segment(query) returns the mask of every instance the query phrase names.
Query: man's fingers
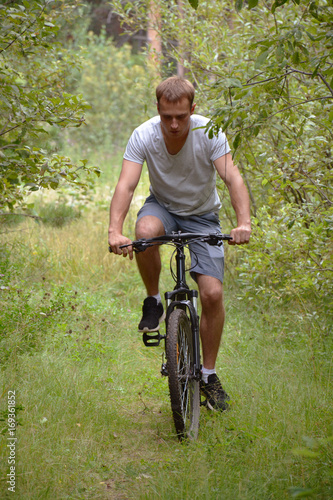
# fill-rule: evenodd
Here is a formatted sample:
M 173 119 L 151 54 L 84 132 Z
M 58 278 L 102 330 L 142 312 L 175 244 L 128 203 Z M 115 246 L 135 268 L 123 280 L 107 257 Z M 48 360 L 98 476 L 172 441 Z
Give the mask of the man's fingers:
M 133 260 L 133 248 L 132 246 L 128 246 L 121 248 L 122 244 L 123 245 L 125 244 L 123 243 L 120 245 L 109 245 L 109 249 L 110 253 L 115 253 L 113 254 L 119 255 L 125 257 L 129 256 L 130 260 Z
M 229 241 L 229 244 L 234 245 L 246 244 L 249 243 L 249 242 L 251 231 L 250 229 L 240 228 L 235 228 L 230 233 L 233 239 L 234 240 Z
M 128 248 L 128 253 L 130 260 L 133 260 L 133 247 L 131 246 L 129 247 Z

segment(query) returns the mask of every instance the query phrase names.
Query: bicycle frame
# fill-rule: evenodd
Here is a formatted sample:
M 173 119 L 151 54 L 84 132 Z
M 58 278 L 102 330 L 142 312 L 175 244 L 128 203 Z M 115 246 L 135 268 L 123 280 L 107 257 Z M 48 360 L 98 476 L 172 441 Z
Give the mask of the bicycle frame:
M 193 339 L 194 353 L 194 363 L 193 376 L 199 381 L 201 376 L 200 353 L 199 322 L 199 318 L 197 312 L 197 302 L 198 294 L 197 290 L 190 290 L 186 282 L 185 261 L 186 258 L 183 245 L 179 244 L 176 244 L 176 261 L 177 267 L 176 276 L 177 278 L 176 285 L 173 291 L 169 292 L 165 292 L 165 297 L 167 309 L 166 316 L 166 324 L 167 326 L 169 317 L 173 310 L 177 308 L 181 308 L 187 312 L 190 320 Z
M 176 274 L 173 270 L 171 265 L 171 273 L 176 283 L 172 291 L 165 292 L 166 310 L 166 335 L 161 335 L 159 330 L 143 333 L 143 341 L 146 346 L 158 346 L 164 338 L 164 352 L 162 356 L 161 374 L 168 377 L 168 381 L 172 413 L 177 434 L 180 441 L 184 438 L 196 439 L 198 433 L 200 413 L 200 385 L 201 375 L 200 352 L 199 318 L 197 310 L 198 291 L 189 288 L 186 281 L 185 248 L 195 241 L 204 241 L 211 245 L 221 245 L 223 240 L 231 240 L 230 235 L 224 235 L 216 233 L 207 234 L 195 233 L 183 233 L 179 232 L 147 239 L 142 239 L 132 242 L 134 251 L 140 252 L 151 246 L 171 243 L 176 249 L 171 258 L 171 263 L 176 252 Z M 130 246 L 129 243 L 119 248 Z M 166 354 L 166 363 L 163 361 Z
M 168 320 L 173 310 L 179 308 L 184 310 L 187 314 L 190 320 L 193 338 L 194 354 L 194 364 L 193 377 L 199 381 L 201 376 L 200 354 L 199 318 L 197 312 L 197 302 L 198 294 L 197 290 L 189 289 L 186 281 L 186 277 L 184 243 L 186 239 L 200 238 L 210 242 L 210 244 L 219 244 L 220 241 L 233 239 L 229 235 L 214 233 L 209 234 L 183 233 L 173 233 L 171 240 L 170 235 L 166 235 L 149 239 L 136 240 L 134 249 L 141 252 L 153 244 L 162 244 L 168 241 L 172 241 L 176 248 L 176 285 L 173 291 L 165 292 L 165 297 L 167 309 L 166 314 L 166 329 L 168 324 Z M 161 340 L 166 339 L 166 335 L 161 335 L 158 331 L 153 333 L 143 333 L 143 341 L 146 346 L 158 346 Z M 161 374 L 167 376 L 167 370 L 166 365 L 162 362 Z M 124 245 L 120 248 L 129 246 L 131 245 Z M 177 242 L 177 236 L 180 238 Z

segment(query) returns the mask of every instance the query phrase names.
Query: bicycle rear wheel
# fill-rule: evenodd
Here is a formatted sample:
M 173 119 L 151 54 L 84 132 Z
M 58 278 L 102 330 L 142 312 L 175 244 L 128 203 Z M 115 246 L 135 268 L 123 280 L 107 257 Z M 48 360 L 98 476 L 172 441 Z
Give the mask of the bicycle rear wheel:
M 181 441 L 183 438 L 196 439 L 198 433 L 200 409 L 200 393 L 199 380 L 194 379 L 194 355 L 191 325 L 189 319 L 184 311 L 180 309 L 175 309 L 171 314 L 168 321 L 166 336 L 166 352 L 169 388 L 173 417 L 177 434 Z

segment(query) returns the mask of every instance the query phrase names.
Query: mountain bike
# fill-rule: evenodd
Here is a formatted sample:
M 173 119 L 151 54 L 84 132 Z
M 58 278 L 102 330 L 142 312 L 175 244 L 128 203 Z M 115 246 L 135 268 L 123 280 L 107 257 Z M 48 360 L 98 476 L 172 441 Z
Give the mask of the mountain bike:
M 141 252 L 152 246 L 166 244 L 176 247 L 170 258 L 170 268 L 171 274 L 176 284 L 172 291 L 165 292 L 166 309 L 165 328 L 166 334 L 162 335 L 159 330 L 155 332 L 143 332 L 143 342 L 148 347 L 159 346 L 162 339 L 166 342 L 162 361 L 161 374 L 168 377 L 169 392 L 174 423 L 179 440 L 187 439 L 196 439 L 198 434 L 201 398 L 200 397 L 200 385 L 201 375 L 200 352 L 199 319 L 197 308 L 198 290 L 190 289 L 186 281 L 186 272 L 191 271 L 185 266 L 186 256 L 185 249 L 193 242 L 197 241 L 206 242 L 211 245 L 222 245 L 222 241 L 232 239 L 230 235 L 215 233 L 206 234 L 198 233 L 185 233 L 177 232 L 149 239 L 142 239 L 134 241 L 129 245 L 123 245 L 119 248 L 131 246 L 136 253 Z M 175 258 L 176 264 L 176 270 L 174 271 L 172 262 Z M 193 252 L 193 258 L 198 259 Z

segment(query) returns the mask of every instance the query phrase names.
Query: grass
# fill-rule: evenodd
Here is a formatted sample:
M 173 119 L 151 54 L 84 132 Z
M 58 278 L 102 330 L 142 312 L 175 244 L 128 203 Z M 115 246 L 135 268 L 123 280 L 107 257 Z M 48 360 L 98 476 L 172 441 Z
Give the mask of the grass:
M 2 435 L 1 448 L 1 498 L 11 498 L 6 483 L 8 450 L 6 446 L 7 430 L 7 393 L 15 389 L 18 421 L 16 497 L 23 500 L 50 499 L 199 499 L 220 500 L 312 498 L 325 500 L 333 496 L 332 469 L 332 345 L 330 337 L 323 335 L 330 327 L 327 317 L 313 322 L 305 315 L 298 314 L 301 306 L 285 307 L 274 304 L 255 304 L 236 298 L 239 294 L 228 273 L 226 283 L 227 319 L 218 368 L 224 386 L 232 398 L 231 411 L 222 415 L 211 414 L 202 408 L 199 435 L 197 442 L 180 444 L 175 436 L 168 397 L 167 380 L 160 375 L 162 348 L 145 348 L 136 330 L 144 291 L 134 263 L 107 253 L 107 194 L 104 190 L 81 217 L 62 227 L 51 227 L 26 220 L 15 226 L 15 231 L 2 234 L 0 298 L 2 305 L 0 313 L 1 335 L 0 339 Z M 164 253 L 163 290 L 172 286 L 168 271 L 168 249 Z M 127 222 L 129 234 L 135 219 L 135 210 Z

